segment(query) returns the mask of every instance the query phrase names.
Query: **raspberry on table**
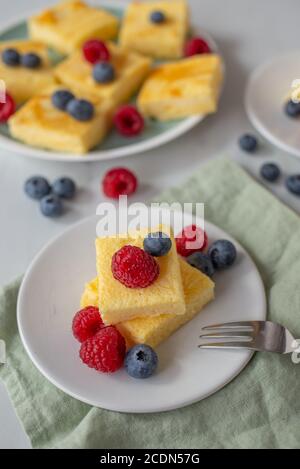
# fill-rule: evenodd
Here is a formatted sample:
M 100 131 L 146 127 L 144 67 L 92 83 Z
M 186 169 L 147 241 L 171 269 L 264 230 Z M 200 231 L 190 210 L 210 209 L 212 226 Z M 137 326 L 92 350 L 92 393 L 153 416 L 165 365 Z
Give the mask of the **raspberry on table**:
M 109 326 L 101 329 L 97 334 L 83 342 L 80 349 L 80 358 L 88 367 L 93 368 L 100 372 L 109 373 L 117 371 L 123 364 L 126 351 L 126 344 L 124 338 L 114 326 Z
M 84 44 L 82 49 L 83 53 L 84 56 L 87 61 L 93 64 L 94 64 L 100 61 L 109 61 L 110 59 L 110 54 L 108 49 L 104 42 L 101 41 L 97 39 L 93 39 L 88 41 Z
M 120 107 L 116 113 L 114 117 L 114 124 L 117 130 L 120 134 L 128 137 L 132 137 L 138 135 L 143 131 L 144 127 L 144 118 L 140 113 L 134 106 L 130 105 L 125 105 Z
M 6 92 L 5 95 L 5 101 L 4 103 L 0 103 L 0 123 L 4 123 L 8 121 L 8 120 L 14 113 L 16 109 L 16 105 L 14 100 L 10 94 Z
M 102 182 L 103 191 L 106 196 L 112 198 L 117 198 L 121 195 L 131 195 L 136 191 L 138 182 L 136 176 L 130 170 L 121 167 L 117 167 L 110 170 L 106 173 Z
M 185 47 L 185 56 L 188 57 L 200 54 L 204 54 L 211 53 L 211 50 L 208 44 L 203 38 L 199 37 L 195 37 L 195 38 L 190 39 L 187 43 Z
M 114 278 L 129 288 L 145 288 L 151 285 L 157 278 L 159 274 L 159 266 L 155 258 L 137 246 L 127 245 L 124 246 L 115 253 L 112 259 L 112 271 Z
M 176 236 L 175 239 L 177 251 L 181 256 L 186 257 L 193 253 L 193 252 L 197 252 L 204 251 L 207 246 L 208 240 L 206 232 L 199 227 L 194 224 L 184 228 L 181 233 Z M 193 246 L 189 246 L 189 243 L 193 243 Z
M 100 329 L 104 327 L 104 323 L 103 322 L 100 314 L 99 309 L 93 306 L 89 306 L 82 309 L 76 313 L 73 319 L 72 326 L 73 335 L 79 342 L 83 342 L 88 339 L 94 336 Z

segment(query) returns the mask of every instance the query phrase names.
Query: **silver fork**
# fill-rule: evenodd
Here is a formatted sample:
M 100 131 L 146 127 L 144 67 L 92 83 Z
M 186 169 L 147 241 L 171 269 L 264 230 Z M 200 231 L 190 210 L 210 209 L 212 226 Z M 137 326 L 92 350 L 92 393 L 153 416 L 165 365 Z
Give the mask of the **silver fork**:
M 228 340 L 213 342 L 205 342 L 198 345 L 199 348 L 208 349 L 247 349 L 255 351 L 273 352 L 282 354 L 291 353 L 295 351 L 299 351 L 299 344 L 288 330 L 281 325 L 268 321 L 245 321 L 241 322 L 232 322 L 209 325 L 202 328 L 202 331 L 209 331 L 200 335 L 200 339 L 226 339 Z

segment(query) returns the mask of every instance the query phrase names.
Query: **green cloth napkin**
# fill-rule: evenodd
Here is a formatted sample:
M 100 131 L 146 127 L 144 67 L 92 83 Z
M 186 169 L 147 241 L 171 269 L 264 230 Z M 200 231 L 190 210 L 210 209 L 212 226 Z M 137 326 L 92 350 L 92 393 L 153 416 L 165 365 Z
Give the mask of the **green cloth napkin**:
M 17 412 L 34 447 L 39 448 L 200 448 L 300 448 L 300 401 L 299 397 L 300 365 L 293 364 L 289 355 L 256 354 L 242 374 L 216 394 L 198 403 L 182 409 L 165 413 L 147 414 L 124 414 L 93 408 L 73 399 L 57 389 L 40 374 L 28 358 L 19 338 L 16 321 L 16 303 L 19 281 L 2 290 L 0 305 L 0 338 L 5 339 L 7 346 L 7 364 L 0 367 L 0 376 L 4 382 Z M 221 227 L 241 242 L 256 262 L 265 284 L 268 299 L 269 319 L 281 322 L 293 331 L 296 337 L 300 337 L 300 218 L 248 176 L 241 168 L 228 160 L 219 159 L 202 166 L 198 172 L 181 187 L 173 189 L 162 196 L 159 200 L 186 202 L 205 202 L 205 217 Z

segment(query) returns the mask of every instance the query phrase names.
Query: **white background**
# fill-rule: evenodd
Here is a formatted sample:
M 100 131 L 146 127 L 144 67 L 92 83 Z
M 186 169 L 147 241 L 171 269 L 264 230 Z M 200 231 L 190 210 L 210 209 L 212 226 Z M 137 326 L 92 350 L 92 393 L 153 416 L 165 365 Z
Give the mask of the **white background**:
M 32 258 L 49 239 L 80 218 L 95 213 L 96 206 L 103 198 L 100 189 L 100 182 L 105 171 L 113 166 L 125 165 L 135 171 L 140 181 L 140 188 L 133 200 L 146 200 L 170 186 L 179 184 L 206 160 L 225 153 L 236 159 L 257 176 L 259 166 L 264 160 L 278 160 L 285 171 L 300 171 L 300 161 L 274 149 L 269 144 L 263 143 L 259 152 L 254 156 L 242 155 L 236 144 L 238 136 L 251 128 L 244 111 L 243 100 L 247 78 L 256 66 L 274 56 L 300 47 L 299 32 L 300 2 L 296 0 L 190 0 L 192 11 L 192 21 L 210 32 L 217 41 L 224 56 L 227 70 L 226 83 L 218 114 L 208 118 L 196 128 L 183 137 L 157 150 L 111 162 L 75 164 L 40 162 L 0 150 L 0 285 L 4 285 L 24 272 Z M 24 180 L 34 174 L 43 174 L 51 180 L 63 174 L 73 177 L 81 190 L 64 217 L 53 221 L 42 217 L 37 204 L 26 198 L 23 193 Z M 29 447 L 29 443 L 15 416 L 4 389 L 0 384 L 0 448 L 14 448 Z M 0 0 L 1 24 L 12 22 L 54 2 L 45 0 Z M 300 213 L 300 200 L 287 194 L 281 183 L 271 189 Z

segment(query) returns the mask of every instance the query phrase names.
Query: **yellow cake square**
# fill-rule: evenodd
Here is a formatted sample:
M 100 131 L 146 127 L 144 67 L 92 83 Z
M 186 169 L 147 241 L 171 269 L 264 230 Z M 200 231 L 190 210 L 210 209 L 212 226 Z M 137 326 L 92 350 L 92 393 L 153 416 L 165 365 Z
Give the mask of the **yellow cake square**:
M 55 77 L 62 83 L 73 88 L 79 92 L 87 91 L 97 98 L 97 97 L 110 99 L 116 106 L 129 100 L 133 94 L 137 91 L 150 71 L 151 64 L 151 60 L 138 54 L 124 51 L 119 47 L 112 43 L 106 43 L 111 56 L 110 61 L 114 68 L 115 72 L 115 79 L 108 83 L 99 83 L 94 80 L 92 73 L 93 65 L 85 60 L 81 51 L 75 51 L 72 55 L 57 66 L 55 70 Z
M 81 0 L 69 0 L 60 2 L 58 5 L 46 10 L 30 19 L 28 23 L 29 33 L 32 39 L 36 39 L 52 47 L 63 54 L 69 54 L 77 48 L 81 47 L 84 42 L 90 39 L 100 39 L 102 40 L 113 39 L 117 36 L 119 20 L 111 13 L 103 9 L 91 7 Z
M 94 106 L 94 115 L 92 119 L 84 122 L 76 120 L 66 112 L 60 110 L 54 107 L 51 101 L 51 94 L 62 87 L 55 86 L 48 89 L 32 98 L 9 119 L 9 128 L 13 137 L 20 140 L 29 145 L 59 151 L 81 154 L 85 153 L 96 145 L 101 142 L 109 129 L 110 123 L 112 119 L 112 104 L 108 101 L 95 100 L 87 94 L 75 97 L 81 99 L 88 99 Z
M 171 311 L 173 315 L 181 315 L 185 313 L 185 305 L 183 289 L 178 258 L 174 238 L 172 233 L 170 233 L 172 244 L 171 248 L 167 255 L 157 258 L 156 259 L 159 265 L 160 271 L 158 278 L 151 285 L 146 288 L 128 288 L 115 279 L 112 274 L 111 265 L 113 255 L 125 245 L 132 245 L 143 248 L 143 240 L 150 231 L 145 229 L 131 233 L 126 237 L 105 237 L 96 239 L 96 261 L 99 285 L 99 308 L 101 311 L 103 321 L 107 324 L 116 324 L 123 321 L 137 317 L 144 317 L 157 315 L 167 313 Z M 156 231 L 162 231 L 165 233 L 171 232 L 169 228 L 164 227 Z
M 17 104 L 20 104 L 27 100 L 44 88 L 55 83 L 54 76 L 52 72 L 51 65 L 48 54 L 48 49 L 41 42 L 30 40 L 14 40 L 12 41 L 5 41 L 0 43 L 0 79 L 4 80 L 7 90 L 12 96 Z M 14 67 L 6 65 L 1 58 L 3 51 L 11 48 L 16 49 L 20 54 L 31 53 L 37 54 L 41 59 L 41 65 L 35 69 L 25 67 L 21 65 L 15 66 Z
M 128 7 L 123 22 L 120 33 L 120 44 L 127 49 L 136 51 L 155 58 L 168 59 L 180 58 L 183 54 L 184 43 L 188 32 L 188 9 L 186 0 L 163 0 L 161 1 L 149 1 L 145 2 L 137 1 L 133 1 Z M 152 13 L 157 11 L 162 12 L 166 19 L 161 24 L 153 23 L 150 18 Z
M 158 67 L 153 71 L 145 82 L 138 96 L 138 106 L 140 110 L 145 116 L 155 118 L 162 121 L 177 119 L 199 114 L 205 114 L 214 113 L 217 109 L 218 101 L 222 80 L 223 70 L 221 57 L 216 54 L 203 54 L 180 60 L 180 61 L 162 65 Z
M 152 317 L 139 318 L 133 319 L 117 324 L 117 327 L 126 340 L 128 347 L 140 343 L 145 343 L 153 347 L 155 347 L 165 340 L 180 327 L 189 321 L 199 313 L 204 306 L 214 298 L 214 285 L 213 281 L 196 269 L 192 267 L 184 260 L 180 257 L 180 267 L 183 285 L 186 307 L 186 311 L 184 315 L 174 315 L 168 314 Z M 98 306 L 98 279 L 96 278 L 86 285 L 81 300 L 81 307 L 92 306 Z

